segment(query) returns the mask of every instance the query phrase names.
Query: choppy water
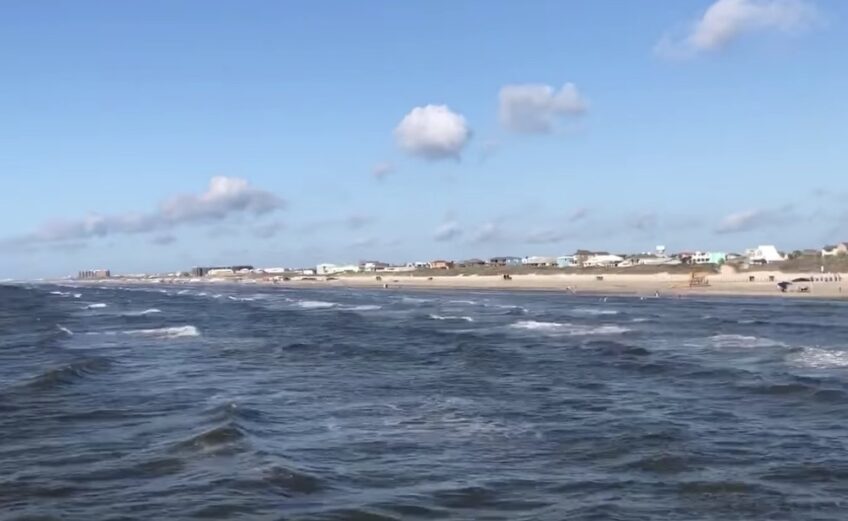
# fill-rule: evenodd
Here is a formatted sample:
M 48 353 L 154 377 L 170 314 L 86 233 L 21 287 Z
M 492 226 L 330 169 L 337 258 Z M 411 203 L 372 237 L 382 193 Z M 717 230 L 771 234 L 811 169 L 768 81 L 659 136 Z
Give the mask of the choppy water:
M 128 288 L 0 287 L 0 517 L 4 519 L 307 519 L 346 520 L 420 519 L 589 520 L 845 520 L 848 510 L 848 305 L 830 302 L 768 300 L 595 298 L 554 294 L 316 290 L 226 286 Z

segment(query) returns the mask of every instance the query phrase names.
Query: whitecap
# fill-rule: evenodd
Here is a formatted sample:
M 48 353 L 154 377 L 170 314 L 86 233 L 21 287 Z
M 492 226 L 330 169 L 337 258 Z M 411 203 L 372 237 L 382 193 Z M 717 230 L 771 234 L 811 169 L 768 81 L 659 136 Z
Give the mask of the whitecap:
M 305 309 L 321 309 L 330 308 L 336 306 L 336 303 L 331 302 L 319 301 L 299 301 L 295 304 L 298 306 Z
M 719 348 L 752 348 L 769 347 L 786 346 L 781 342 L 761 337 L 733 334 L 721 334 L 708 337 L 712 346 Z
M 473 305 L 476 305 L 477 303 L 476 301 L 470 300 L 450 300 L 447 302 L 451 303 L 456 304 Z
M 848 350 L 834 350 L 815 347 L 806 347 L 799 352 L 792 355 L 788 358 L 791 364 L 799 366 L 819 369 L 848 367 Z
M 415 304 L 420 304 L 425 303 L 432 302 L 432 299 L 426 299 L 410 297 L 403 297 L 401 300 L 406 303 Z
M 428 317 L 434 320 L 448 320 L 459 321 L 474 322 L 474 318 L 467 316 L 446 316 L 431 314 Z
M 80 293 L 74 293 L 73 296 L 76 299 L 78 299 L 82 297 L 82 294 Z
M 131 335 L 152 336 L 164 338 L 198 337 L 200 337 L 200 333 L 196 327 L 192 325 L 186 325 L 184 326 L 171 327 L 152 329 L 146 329 L 125 331 L 126 334 Z
M 510 325 L 511 328 L 542 332 L 563 334 L 573 336 L 600 335 L 607 335 L 622 334 L 631 330 L 617 325 L 610 325 L 590 326 L 567 323 L 549 322 L 543 322 L 531 320 L 525 321 L 520 321 Z
M 56 291 L 52 291 L 48 293 L 51 295 L 66 297 L 70 295 L 70 293 L 68 292 Z
M 352 311 L 373 311 L 378 310 L 383 308 L 379 305 L 355 305 L 348 307 L 344 308 L 345 310 Z
M 59 324 L 57 324 L 57 328 L 61 331 L 69 336 L 73 336 L 74 333 L 69 329 Z
M 236 301 L 253 301 L 256 299 L 248 297 L 243 297 L 229 296 L 227 297 L 229 300 Z
M 584 307 L 582 308 L 575 308 L 571 311 L 577 313 L 589 315 L 616 315 L 620 312 L 616 310 L 595 308 Z
M 156 308 L 149 308 L 151 309 L 141 310 L 143 311 L 129 312 L 123 314 L 126 316 L 143 316 L 151 314 L 161 313 L 162 311 Z
M 99 309 L 106 308 L 108 304 L 102 303 L 94 303 L 86 306 L 86 309 Z

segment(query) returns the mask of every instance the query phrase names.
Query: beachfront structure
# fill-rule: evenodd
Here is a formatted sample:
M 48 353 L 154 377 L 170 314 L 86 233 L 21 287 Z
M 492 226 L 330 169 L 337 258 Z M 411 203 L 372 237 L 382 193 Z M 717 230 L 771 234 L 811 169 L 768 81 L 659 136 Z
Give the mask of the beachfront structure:
M 82 270 L 78 272 L 78 279 L 101 279 L 110 278 L 111 274 L 110 270 L 106 269 L 91 269 L 89 270 Z
M 577 264 L 575 257 L 571 255 L 565 256 L 558 256 L 556 259 L 556 263 L 558 268 L 567 268 L 576 266 Z
M 610 254 L 600 254 L 588 257 L 582 264 L 583 267 L 615 267 L 625 259 L 621 256 Z
M 723 252 L 695 252 L 691 257 L 691 263 L 694 264 L 717 264 L 716 265 L 725 263 L 727 259 L 727 254 Z
M 823 257 L 843 255 L 848 255 L 848 242 L 842 242 L 835 245 L 826 246 L 821 250 L 821 254 Z
M 383 271 L 391 265 L 385 262 L 375 261 L 361 261 L 360 266 L 362 271 L 370 272 Z
M 234 266 L 217 266 L 209 267 L 201 266 L 193 267 L 191 271 L 191 277 L 202 277 L 207 276 L 210 272 L 218 270 L 229 270 L 233 273 L 240 272 L 245 273 L 253 270 L 255 267 L 248 265 L 238 265 Z
M 475 258 L 465 260 L 458 263 L 458 267 L 476 267 L 485 266 L 486 262 L 483 260 Z
M 337 265 L 330 263 L 323 263 L 316 266 L 316 273 L 319 275 L 332 275 L 344 273 L 355 273 L 361 271 L 361 267 L 358 265 Z
M 524 257 L 521 261 L 522 265 L 532 267 L 548 267 L 557 266 L 557 258 L 550 256 L 530 256 Z
M 452 269 L 454 266 L 454 262 L 450 261 L 442 260 L 434 260 L 429 263 L 430 269 L 445 270 Z
M 234 276 L 236 272 L 231 268 L 215 268 L 208 270 L 205 276 L 210 277 L 221 277 Z
M 780 254 L 776 247 L 772 245 L 761 245 L 756 248 L 746 250 L 746 255 L 750 262 L 756 264 L 767 264 L 775 262 L 780 262 L 784 260 L 784 256 Z
M 510 256 L 505 256 L 501 257 L 494 257 L 489 260 L 489 264 L 493 266 L 505 267 L 508 266 L 518 266 L 522 264 L 522 260 L 520 257 Z
M 652 254 L 636 254 L 628 257 L 617 265 L 617 267 L 630 267 L 644 265 L 665 265 L 680 264 L 680 261 L 664 255 L 661 256 Z

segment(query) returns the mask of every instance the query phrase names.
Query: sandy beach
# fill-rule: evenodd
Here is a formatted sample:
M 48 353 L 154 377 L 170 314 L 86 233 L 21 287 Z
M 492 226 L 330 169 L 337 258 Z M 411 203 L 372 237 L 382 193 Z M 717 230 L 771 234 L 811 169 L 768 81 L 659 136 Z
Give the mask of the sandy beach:
M 567 273 L 557 274 L 516 274 L 507 279 L 500 275 L 445 275 L 426 276 L 407 274 L 361 274 L 330 277 L 294 277 L 289 280 L 250 278 L 163 279 L 143 280 L 117 277 L 95 282 L 100 283 L 141 283 L 208 284 L 215 283 L 268 284 L 284 287 L 325 287 L 332 286 L 358 288 L 466 290 L 517 290 L 556 291 L 583 294 L 654 296 L 658 293 L 663 296 L 707 295 L 742 296 L 769 296 L 785 298 L 822 298 L 833 299 L 848 298 L 848 274 L 834 274 L 812 275 L 808 273 L 790 273 L 775 271 L 710 274 L 706 279 L 706 285 L 690 286 L 690 276 L 683 273 L 628 274 L 614 273 L 600 275 Z M 787 292 L 781 292 L 776 283 L 800 278 L 812 278 L 811 282 L 798 282 L 789 286 Z

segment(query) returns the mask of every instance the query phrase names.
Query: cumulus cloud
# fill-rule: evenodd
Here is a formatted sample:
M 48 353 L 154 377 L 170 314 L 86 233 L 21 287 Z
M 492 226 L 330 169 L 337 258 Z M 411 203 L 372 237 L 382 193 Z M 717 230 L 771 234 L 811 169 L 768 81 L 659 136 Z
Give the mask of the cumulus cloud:
M 786 33 L 798 32 L 809 27 L 817 22 L 819 17 L 816 7 L 807 0 L 718 0 L 709 6 L 702 16 L 689 27 L 683 36 L 663 38 L 657 46 L 656 51 L 668 57 L 688 57 L 698 53 L 721 49 L 744 34 L 753 32 L 769 30 Z
M 462 229 L 456 221 L 449 221 L 440 225 L 434 232 L 433 236 L 436 241 L 444 242 L 452 240 L 462 235 Z
M 579 115 L 587 110 L 587 104 L 573 83 L 566 83 L 561 89 L 557 90 L 549 85 L 539 84 L 527 84 L 507 85 L 501 88 L 499 95 L 499 114 L 502 125 L 510 131 L 521 133 L 541 134 L 551 132 L 557 119 L 562 117 Z
M 220 221 L 230 216 L 239 214 L 262 215 L 284 207 L 284 201 L 272 193 L 253 187 L 244 179 L 228 177 L 213 177 L 206 191 L 199 194 L 179 195 L 161 202 L 155 210 L 147 213 L 131 213 L 107 215 L 93 214 L 77 219 L 49 221 L 32 233 L 11 240 L 18 243 L 44 243 L 87 239 L 112 235 L 134 234 L 163 231 L 187 224 Z
M 400 122 L 394 131 L 395 137 L 399 146 L 406 152 L 415 156 L 430 160 L 447 159 L 451 158 L 458 159 L 463 149 L 470 138 L 471 131 L 463 115 L 454 112 L 445 105 L 429 105 L 413 108 Z
M 372 175 L 378 180 L 382 180 L 391 174 L 395 172 L 395 167 L 392 163 L 388 162 L 381 162 L 374 166 L 372 170 Z

